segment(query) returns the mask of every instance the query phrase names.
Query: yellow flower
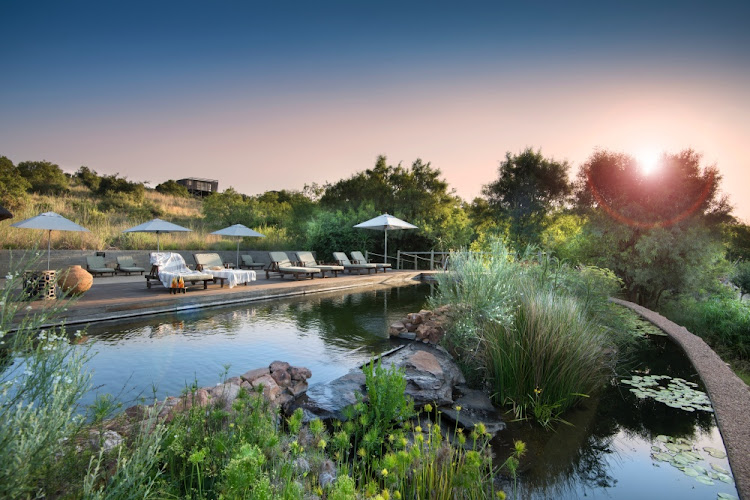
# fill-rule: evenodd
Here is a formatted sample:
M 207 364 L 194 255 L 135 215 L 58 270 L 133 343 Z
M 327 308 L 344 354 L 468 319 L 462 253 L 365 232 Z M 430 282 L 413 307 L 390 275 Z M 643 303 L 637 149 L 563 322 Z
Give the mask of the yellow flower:
M 485 425 L 483 423 L 479 422 L 480 423 L 475 424 L 475 429 L 478 435 L 484 435 L 487 433 Z
M 325 449 L 326 445 L 327 447 L 327 443 L 324 439 L 320 439 L 318 443 L 318 447 L 321 449 Z
M 399 491 L 395 491 L 393 495 L 394 500 L 401 500 L 402 497 L 400 492 Z
M 504 491 L 497 491 L 496 494 L 499 500 L 505 500 L 506 498 L 506 493 L 505 495 Z
M 357 453 L 361 458 L 365 458 L 366 456 L 366 450 L 363 448 L 359 448 Z
M 395 437 L 393 434 L 389 434 L 388 439 L 388 441 L 392 443 L 394 441 Z
M 416 426 L 414 430 L 416 431 L 414 432 L 421 433 L 422 431 L 422 427 L 420 426 Z
M 534 393 L 537 395 L 541 394 L 542 390 L 538 387 L 537 386 L 534 390 Z
M 386 489 L 384 489 L 381 494 L 384 500 L 390 500 L 390 494 L 388 490 Z
M 381 474 L 383 477 L 387 477 L 388 475 L 388 470 L 384 468 L 383 470 L 382 468 Z
M 460 412 L 462 408 L 460 405 L 457 405 L 453 408 L 457 411 Z
M 424 406 L 424 411 L 426 412 L 430 412 L 434 409 L 433 408 L 429 403 Z

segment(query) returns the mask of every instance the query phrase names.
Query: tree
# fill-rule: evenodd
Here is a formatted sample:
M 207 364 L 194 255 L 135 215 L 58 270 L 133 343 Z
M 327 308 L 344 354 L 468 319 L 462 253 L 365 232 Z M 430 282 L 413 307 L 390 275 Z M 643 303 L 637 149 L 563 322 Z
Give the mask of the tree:
M 569 167 L 567 163 L 545 158 L 539 149 L 535 152 L 529 147 L 516 156 L 508 152 L 504 161 L 498 166 L 498 180 L 484 186 L 482 193 L 486 198 L 491 212 L 499 219 L 507 223 L 511 240 L 516 249 L 520 250 L 531 244 L 539 244 L 541 233 L 546 225 L 548 214 L 555 208 L 562 206 L 572 190 L 567 174 Z
M 17 167 L 13 164 L 11 160 L 4 156 L 0 156 L 0 201 L 3 207 L 12 210 L 23 208 L 28 199 L 27 191 L 31 189 L 30 183 L 22 176 Z
M 156 191 L 163 194 L 178 197 L 183 197 L 187 198 L 191 196 L 189 192 L 186 187 L 178 183 L 174 180 L 168 180 L 163 183 L 158 184 L 155 188 Z
M 58 165 L 45 161 L 26 161 L 18 164 L 18 170 L 23 177 L 28 181 L 31 186 L 31 191 L 42 194 L 61 194 L 67 192 L 69 189 L 68 179 Z
M 74 175 L 77 180 L 87 187 L 92 191 L 96 192 L 99 186 L 101 178 L 95 171 L 85 166 L 81 166 L 78 170 Z
M 614 270 L 625 284 L 628 299 L 650 307 L 657 307 L 664 293 L 678 294 L 697 289 L 710 280 L 714 280 L 725 268 L 719 223 L 732 219 L 726 198 L 719 195 L 720 176 L 715 166 L 700 167 L 701 156 L 690 149 L 676 154 L 663 154 L 659 169 L 647 175 L 641 171 L 636 161 L 630 155 L 597 150 L 581 168 L 576 187 L 579 210 L 587 216 L 586 233 L 587 254 L 597 265 Z
M 320 204 L 325 209 L 344 212 L 348 210 L 358 211 L 366 219 L 387 212 L 418 226 L 419 230 L 394 232 L 389 238 L 397 247 L 408 250 L 449 249 L 468 245 L 473 234 L 464 204 L 454 193 L 449 191 L 447 182 L 440 178 L 442 172 L 419 159 L 415 160 L 410 168 L 388 165 L 386 157 L 381 155 L 377 159 L 374 168 L 356 173 L 351 177 L 326 186 Z M 382 251 L 382 243 L 374 242 L 372 249 Z
M 746 262 L 739 262 L 735 267 L 735 269 L 731 279 L 732 283 L 740 289 L 740 299 L 746 294 L 750 294 L 750 261 Z

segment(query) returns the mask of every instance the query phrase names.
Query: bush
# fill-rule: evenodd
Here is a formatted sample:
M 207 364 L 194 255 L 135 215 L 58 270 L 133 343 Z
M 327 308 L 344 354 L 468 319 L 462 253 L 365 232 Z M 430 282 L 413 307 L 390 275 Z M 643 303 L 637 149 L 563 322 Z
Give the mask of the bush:
M 23 177 L 19 171 L 7 157 L 3 156 L 0 159 L 0 203 L 6 208 L 10 210 L 16 210 L 24 207 L 28 201 L 28 196 L 27 191 L 31 189 L 31 184 Z
M 606 349 L 616 343 L 624 344 L 635 336 L 633 332 L 620 332 L 608 297 L 620 290 L 620 282 L 609 270 L 582 266 L 573 269 L 565 263 L 529 249 L 523 259 L 510 253 L 502 243 L 495 241 L 488 253 L 453 253 L 450 258 L 451 273 L 437 276 L 440 284 L 438 295 L 433 298 L 433 305 L 452 304 L 457 313 L 455 323 L 444 340 L 457 357 L 469 381 L 491 380 L 498 404 L 511 404 L 519 417 L 533 416 L 545 426 L 585 395 L 601 387 L 605 380 L 603 368 Z
M 58 165 L 45 161 L 27 161 L 18 164 L 18 171 L 29 183 L 33 192 L 44 194 L 62 194 L 69 191 L 69 184 L 67 178 Z
M 155 190 L 160 193 L 177 197 L 184 197 L 186 198 L 191 196 L 189 192 L 186 187 L 180 184 L 173 180 L 168 180 L 163 183 L 159 184 L 155 187 Z
M 750 294 L 750 261 L 746 262 L 741 262 L 736 265 L 731 280 L 732 283 L 740 289 L 741 299 L 746 294 Z

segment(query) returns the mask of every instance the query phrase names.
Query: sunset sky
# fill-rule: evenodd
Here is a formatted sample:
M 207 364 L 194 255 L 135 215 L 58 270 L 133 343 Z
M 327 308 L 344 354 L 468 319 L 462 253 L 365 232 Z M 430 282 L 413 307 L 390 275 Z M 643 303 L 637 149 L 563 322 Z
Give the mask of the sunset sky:
M 216 1 L 137 1 L 55 2 L 3 0 L 0 5 L 4 36 L 0 48 L 0 153 L 15 162 L 46 159 L 73 173 L 83 164 L 102 174 L 119 174 L 135 181 L 148 181 L 151 187 L 170 178 L 203 177 L 218 179 L 221 190 L 231 186 L 246 195 L 336 181 L 373 166 L 377 155 L 386 154 L 390 163 L 409 165 L 418 157 L 433 164 L 462 198 L 470 200 L 496 177 L 498 163 L 508 151 L 516 153 L 529 146 L 572 165 L 571 177 L 596 148 L 627 152 L 638 157 L 693 148 L 718 167 L 737 216 L 750 223 L 750 2 L 528 2 L 528 7 L 505 2 Z

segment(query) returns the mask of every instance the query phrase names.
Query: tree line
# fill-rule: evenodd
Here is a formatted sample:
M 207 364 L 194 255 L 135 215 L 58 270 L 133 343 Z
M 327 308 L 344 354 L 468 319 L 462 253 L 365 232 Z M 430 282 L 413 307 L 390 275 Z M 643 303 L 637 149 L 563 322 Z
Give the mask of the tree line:
M 594 152 L 580 167 L 577 177 L 570 179 L 570 164 L 543 156 L 542 151 L 528 148 L 516 154 L 508 152 L 497 168 L 497 177 L 483 187 L 482 194 L 469 203 L 457 196 L 436 168 L 418 158 L 408 166 L 389 164 L 386 156 L 378 156 L 373 167 L 336 182 L 306 186 L 303 190 L 269 191 L 252 197 L 230 188 L 205 198 L 202 203 L 203 223 L 217 228 L 238 223 L 257 228 L 261 226 L 279 231 L 290 248 L 308 248 L 325 257 L 336 251 L 363 248 L 382 253 L 382 235 L 351 227 L 385 211 L 419 226 L 418 231 L 394 231 L 389 237 L 392 249 L 445 251 L 462 248 L 486 251 L 493 239 L 501 239 L 518 252 L 535 249 L 575 263 L 593 264 L 613 270 L 623 281 L 628 299 L 655 308 L 664 297 L 694 292 L 728 274 L 731 261 L 750 260 L 750 230 L 734 218 L 727 198 L 720 193 L 721 176 L 716 166 L 703 164 L 701 155 L 691 150 L 662 154 L 659 168 L 647 175 L 632 155 L 604 150 Z M 28 204 L 30 193 L 64 196 L 74 186 L 84 186 L 98 197 L 98 209 L 104 213 L 116 211 L 144 220 L 160 213 L 143 199 L 147 186 L 118 175 L 102 175 L 83 165 L 73 174 L 65 174 L 57 164 L 46 161 L 25 161 L 15 165 L 5 156 L 0 157 L 0 204 L 12 210 Z M 170 179 L 156 186 L 155 190 L 169 196 L 190 197 L 185 187 Z

